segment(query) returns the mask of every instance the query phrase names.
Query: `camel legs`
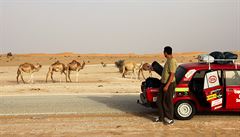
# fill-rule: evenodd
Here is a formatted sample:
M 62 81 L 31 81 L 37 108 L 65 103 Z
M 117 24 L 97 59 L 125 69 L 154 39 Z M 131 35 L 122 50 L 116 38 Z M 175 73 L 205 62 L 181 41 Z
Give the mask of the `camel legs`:
M 141 68 L 138 72 L 138 79 L 140 79 Z
M 50 67 L 46 77 L 46 84 L 48 79 L 49 75 L 53 72 L 52 71 L 51 67 Z
M 69 69 L 68 74 L 68 78 L 70 82 L 72 82 L 70 77 L 71 71 Z
M 25 85 L 25 82 L 23 78 L 22 74 L 20 70 L 18 70 L 17 73 L 17 83 L 19 83 L 19 79 L 18 81 L 19 76 L 21 76 L 21 79 Z
M 131 80 L 133 78 L 134 70 L 133 71 L 131 75 Z
M 19 69 L 18 68 L 17 74 L 17 78 L 16 76 L 17 82 L 18 84 L 19 82 L 19 80 L 18 79 L 21 73 Z
M 133 69 L 133 74 L 135 78 L 136 80 L 137 78 L 136 73 L 136 69 Z M 131 77 L 131 79 L 132 79 L 132 78 Z
M 126 70 L 124 66 L 122 69 L 122 78 L 125 78 Z
M 138 79 L 140 79 L 140 73 L 145 80 L 145 75 L 144 77 L 143 70 L 141 68 L 138 72 Z
M 124 70 L 122 74 L 122 78 L 125 78 L 126 71 Z
M 146 79 L 143 73 L 143 71 L 142 69 L 141 73 L 144 79 Z
M 51 72 L 50 75 L 52 82 L 54 82 L 53 76 L 53 72 Z

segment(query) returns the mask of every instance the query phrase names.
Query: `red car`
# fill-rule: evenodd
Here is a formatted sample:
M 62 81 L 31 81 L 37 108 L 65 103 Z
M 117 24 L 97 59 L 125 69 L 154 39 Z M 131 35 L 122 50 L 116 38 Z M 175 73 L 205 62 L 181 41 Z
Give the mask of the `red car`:
M 240 112 L 240 65 L 232 63 L 225 63 L 223 64 L 198 62 L 200 63 L 194 63 L 182 64 L 178 66 L 176 73 L 176 81 L 177 85 L 175 89 L 175 94 L 173 99 L 174 105 L 174 113 L 176 118 L 183 120 L 191 119 L 194 115 L 196 111 L 200 112 L 207 111 L 231 111 Z M 157 96 L 159 92 L 159 86 L 150 83 L 151 86 L 146 86 L 147 81 L 142 83 L 142 92 L 140 95 L 141 100 L 141 104 L 152 107 L 156 106 Z M 155 78 L 154 81 L 158 81 Z

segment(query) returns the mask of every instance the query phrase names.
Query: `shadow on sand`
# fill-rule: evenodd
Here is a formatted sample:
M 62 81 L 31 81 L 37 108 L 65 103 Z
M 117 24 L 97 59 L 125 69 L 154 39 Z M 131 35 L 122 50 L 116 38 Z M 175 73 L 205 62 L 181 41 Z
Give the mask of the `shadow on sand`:
M 137 101 L 139 98 L 139 96 L 137 95 L 131 95 L 133 94 L 128 95 L 124 94 L 126 95 L 120 95 L 102 96 L 87 96 L 87 98 L 93 101 L 103 104 L 112 109 L 114 109 L 122 113 L 135 115 L 141 117 L 143 117 L 150 120 L 151 121 L 155 120 L 158 114 L 157 110 L 155 109 L 145 107 L 137 103 Z

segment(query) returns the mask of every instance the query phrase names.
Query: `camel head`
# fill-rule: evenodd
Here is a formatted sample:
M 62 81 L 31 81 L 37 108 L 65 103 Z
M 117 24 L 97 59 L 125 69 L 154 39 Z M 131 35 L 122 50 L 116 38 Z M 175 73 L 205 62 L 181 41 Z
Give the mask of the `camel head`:
M 42 64 L 41 66 L 38 62 L 34 67 L 35 71 L 36 72 L 40 70 L 42 66 Z
M 143 70 L 152 70 L 152 66 L 148 63 L 144 63 L 142 66 Z

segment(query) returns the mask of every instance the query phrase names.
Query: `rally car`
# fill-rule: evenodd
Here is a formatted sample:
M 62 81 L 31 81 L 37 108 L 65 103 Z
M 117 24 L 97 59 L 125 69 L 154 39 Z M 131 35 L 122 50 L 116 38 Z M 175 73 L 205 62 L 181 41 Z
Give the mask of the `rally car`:
M 173 98 L 174 106 L 174 114 L 177 119 L 183 120 L 187 120 L 192 118 L 196 112 L 210 111 L 231 111 L 240 112 L 240 65 L 234 62 L 235 60 L 227 59 L 229 60 L 219 60 L 222 62 L 216 62 L 217 59 L 215 59 L 210 56 L 202 55 L 204 56 L 199 56 L 199 62 L 193 63 L 182 64 L 178 66 L 176 73 L 176 84 L 175 93 Z M 153 78 L 149 78 L 143 82 L 141 87 L 142 91 L 139 102 L 143 105 L 152 107 L 156 107 L 157 95 L 162 93 L 159 90 L 160 85 L 156 83 L 160 83 L 160 80 Z M 220 63 L 225 61 L 227 63 Z

